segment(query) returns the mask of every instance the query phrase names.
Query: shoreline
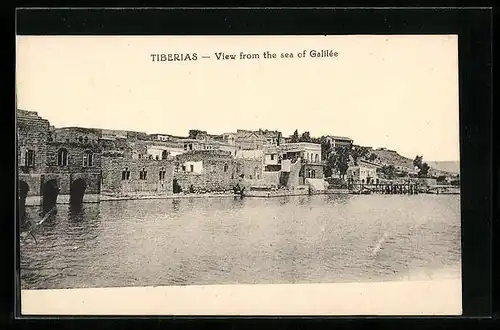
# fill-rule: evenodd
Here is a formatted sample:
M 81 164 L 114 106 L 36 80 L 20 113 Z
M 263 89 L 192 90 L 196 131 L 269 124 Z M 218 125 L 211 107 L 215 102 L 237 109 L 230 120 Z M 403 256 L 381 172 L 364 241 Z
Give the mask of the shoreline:
M 103 202 L 117 201 L 138 200 L 169 199 L 203 198 L 215 198 L 219 197 L 226 198 L 241 198 L 240 194 L 236 194 L 233 192 L 228 193 L 202 193 L 198 194 L 194 193 L 186 194 L 145 195 L 127 196 L 100 195 L 98 201 L 87 201 L 82 204 L 93 204 Z M 326 195 L 360 195 L 358 194 L 354 194 L 346 189 L 330 189 L 332 190 L 318 191 L 314 191 L 310 193 L 306 190 L 275 192 L 255 191 L 244 194 L 243 198 L 269 198 L 284 197 Z M 460 193 L 448 192 L 437 193 L 429 192 L 423 192 L 415 195 L 460 195 Z M 373 193 L 372 195 L 409 195 L 407 194 L 389 194 Z M 25 208 L 41 206 L 39 205 L 26 205 Z M 68 203 L 55 203 L 58 204 L 70 204 Z

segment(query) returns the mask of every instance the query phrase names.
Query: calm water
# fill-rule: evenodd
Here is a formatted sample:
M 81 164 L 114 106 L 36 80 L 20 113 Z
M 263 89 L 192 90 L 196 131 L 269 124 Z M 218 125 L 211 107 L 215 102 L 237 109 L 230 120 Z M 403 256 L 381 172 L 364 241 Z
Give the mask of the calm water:
M 85 204 L 80 212 L 72 212 L 67 205 L 58 205 L 58 213 L 50 217 L 35 232 L 37 243 L 30 237 L 21 243 L 21 280 L 23 289 L 69 288 L 168 285 L 341 282 L 405 280 L 460 276 L 460 217 L 459 196 L 455 195 L 321 195 L 264 199 L 198 198 L 104 202 L 97 204 Z M 28 219 L 39 220 L 38 208 L 27 208 Z

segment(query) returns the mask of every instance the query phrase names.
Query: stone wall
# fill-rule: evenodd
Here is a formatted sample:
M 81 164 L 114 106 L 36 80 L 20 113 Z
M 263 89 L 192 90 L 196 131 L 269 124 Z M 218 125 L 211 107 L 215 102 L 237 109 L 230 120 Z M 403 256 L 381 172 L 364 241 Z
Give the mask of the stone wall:
M 120 157 L 102 157 L 102 193 L 114 195 L 167 194 L 174 192 L 172 184 L 173 180 L 174 162 L 170 160 L 131 159 L 127 159 Z M 123 170 L 129 171 L 129 177 L 123 180 Z M 145 179 L 141 177 L 141 171 L 144 169 L 146 173 Z M 160 177 L 160 170 L 165 171 L 164 179 Z
M 56 128 L 54 132 L 53 137 L 54 142 L 67 142 L 78 143 L 93 144 L 97 144 L 99 139 L 101 135 L 100 131 L 96 129 L 83 128 L 77 127 L 66 127 L 64 128 Z
M 231 155 L 220 151 L 198 151 L 196 152 L 190 152 L 177 156 L 178 164 L 174 176 L 183 191 L 188 193 L 190 190 L 199 191 L 222 191 L 232 189 L 237 180 L 237 165 Z M 182 164 L 188 162 L 201 162 L 202 166 L 201 173 L 193 173 L 182 171 Z
M 281 172 L 279 171 L 275 172 L 263 172 L 262 175 L 263 180 L 265 185 L 273 185 L 278 187 L 280 184 L 280 176 Z
M 242 174 L 244 179 L 262 179 L 263 169 L 262 160 L 246 159 L 235 159 L 236 167 L 236 175 L 240 177 Z
M 315 174 L 314 178 L 312 179 L 323 179 L 324 177 L 324 169 L 323 165 L 313 164 L 306 164 L 308 163 L 304 164 L 302 169 L 301 171 L 301 175 L 303 178 L 307 178 L 307 171 L 309 170 L 313 170 Z
M 55 180 L 59 188 L 59 194 L 64 195 L 69 195 L 71 190 L 71 186 L 76 180 L 81 179 L 85 182 L 86 187 L 85 194 L 100 194 L 101 172 L 101 151 L 98 145 L 93 142 L 86 143 L 74 142 L 50 142 L 47 147 L 47 157 L 46 170 L 42 179 L 42 184 L 51 180 Z M 66 149 L 68 154 L 68 162 L 66 166 L 62 166 L 58 165 L 58 152 L 62 149 Z M 91 166 L 84 166 L 83 160 L 84 156 L 89 151 L 92 155 L 92 162 Z
M 17 110 L 17 145 L 18 169 L 20 174 L 39 174 L 45 171 L 47 144 L 51 138 L 49 129 L 50 125 L 49 121 L 38 116 L 36 112 L 30 112 L 21 110 Z M 23 163 L 28 149 L 34 151 L 34 165 L 28 167 Z

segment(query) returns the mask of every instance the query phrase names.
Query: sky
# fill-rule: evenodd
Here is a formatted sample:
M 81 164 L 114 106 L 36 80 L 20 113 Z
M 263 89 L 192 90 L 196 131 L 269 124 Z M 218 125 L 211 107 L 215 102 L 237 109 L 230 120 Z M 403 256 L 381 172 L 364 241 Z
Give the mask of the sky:
M 215 134 L 234 132 L 238 129 L 276 129 L 289 136 L 296 129 L 301 133 L 308 130 L 312 136 L 331 135 L 349 136 L 356 144 L 393 149 L 410 159 L 420 154 L 428 161 L 459 161 L 458 39 L 456 35 L 396 36 L 353 35 L 349 36 L 230 36 L 226 37 L 162 36 L 18 36 L 16 55 L 16 88 L 18 108 L 34 111 L 57 127 L 73 126 L 141 131 L 186 136 L 190 129 L 200 129 Z M 197 53 L 197 61 L 153 61 L 150 55 L 159 53 Z M 259 54 L 259 59 L 216 60 L 217 52 L 239 56 L 240 52 Z M 338 53 L 338 57 L 314 58 L 309 55 L 311 50 L 331 50 Z M 277 54 L 276 59 L 263 59 L 265 50 Z M 293 54 L 294 58 L 280 58 L 282 53 Z M 306 57 L 297 57 L 305 51 Z

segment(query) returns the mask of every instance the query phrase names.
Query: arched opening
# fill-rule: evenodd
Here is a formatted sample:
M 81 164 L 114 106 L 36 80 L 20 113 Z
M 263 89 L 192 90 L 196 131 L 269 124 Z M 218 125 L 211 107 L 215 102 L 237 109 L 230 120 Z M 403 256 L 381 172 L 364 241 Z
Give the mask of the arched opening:
M 167 159 L 168 154 L 167 150 L 163 150 L 161 155 L 161 159 Z
M 25 216 L 25 210 L 26 200 L 29 190 L 29 185 L 25 182 L 20 180 L 19 185 L 19 202 L 18 206 L 19 218 L 20 220 L 24 220 Z
M 86 182 L 82 179 L 81 178 L 76 180 L 71 184 L 70 191 L 70 202 L 71 206 L 78 206 L 82 203 L 86 188 Z
M 67 166 L 68 164 L 68 151 L 64 148 L 58 150 L 58 158 L 57 163 L 58 161 L 58 166 Z
M 173 193 L 178 193 L 182 192 L 182 190 L 179 184 L 178 183 L 177 179 L 174 178 L 173 181 Z
M 83 167 L 92 167 L 93 165 L 93 155 L 92 151 L 88 150 L 84 152 L 83 159 Z
M 53 208 L 56 204 L 59 191 L 58 185 L 57 181 L 54 179 L 46 182 L 43 186 L 42 202 L 43 210 L 47 211 Z

